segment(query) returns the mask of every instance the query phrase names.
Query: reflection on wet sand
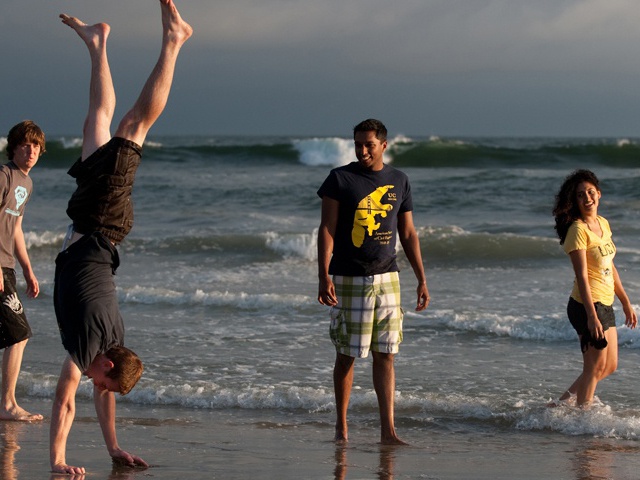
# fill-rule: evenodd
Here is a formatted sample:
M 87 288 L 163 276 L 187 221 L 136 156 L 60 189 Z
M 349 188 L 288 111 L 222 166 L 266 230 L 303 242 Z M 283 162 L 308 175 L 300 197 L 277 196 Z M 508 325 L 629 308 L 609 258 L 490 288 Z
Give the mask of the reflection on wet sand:
M 393 480 L 394 476 L 394 472 L 397 446 L 379 445 L 379 463 L 377 473 L 377 477 L 381 480 Z M 345 480 L 346 478 L 348 468 L 347 451 L 347 444 L 337 444 L 335 452 L 335 465 L 334 474 L 335 480 Z
M 24 433 L 25 429 L 29 426 L 23 422 L 3 421 L 0 424 L 0 471 L 2 480 L 17 480 L 19 472 L 15 465 L 15 458 L 16 454 L 20 449 L 19 442 Z
M 576 480 L 605 480 L 617 478 L 616 466 L 619 462 L 619 454 L 625 454 L 638 455 L 640 452 L 640 447 L 635 445 L 621 444 L 616 441 L 608 441 L 604 439 L 596 439 L 586 444 L 583 448 L 576 450 L 573 460 L 573 468 Z

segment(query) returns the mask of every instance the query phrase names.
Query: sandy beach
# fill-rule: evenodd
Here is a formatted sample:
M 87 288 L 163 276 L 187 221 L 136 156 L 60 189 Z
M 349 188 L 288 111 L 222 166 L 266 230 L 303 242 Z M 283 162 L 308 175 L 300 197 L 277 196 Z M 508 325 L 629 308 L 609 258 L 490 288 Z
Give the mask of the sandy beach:
M 376 425 L 352 425 L 351 442 L 346 446 L 338 446 L 331 441 L 332 426 L 330 414 L 321 422 L 299 423 L 294 414 L 266 411 L 249 419 L 246 412 L 202 410 L 196 413 L 178 408 L 145 408 L 138 405 L 119 405 L 118 429 L 121 446 L 142 456 L 153 466 L 145 470 L 112 466 L 101 437 L 91 403 L 78 403 L 78 415 L 68 443 L 68 461 L 86 466 L 87 478 L 108 480 L 153 478 L 158 479 L 298 479 L 443 479 L 634 479 L 640 466 L 640 448 L 635 442 L 559 435 L 551 442 L 547 433 L 517 432 L 474 434 L 436 428 L 404 438 L 412 444 L 407 447 L 385 447 L 377 443 Z M 44 421 L 36 424 L 0 422 L 2 474 L 4 480 L 33 479 L 59 479 L 71 477 L 50 474 L 48 458 L 49 413 Z M 27 399 L 33 410 L 48 412 L 50 401 L 39 399 Z

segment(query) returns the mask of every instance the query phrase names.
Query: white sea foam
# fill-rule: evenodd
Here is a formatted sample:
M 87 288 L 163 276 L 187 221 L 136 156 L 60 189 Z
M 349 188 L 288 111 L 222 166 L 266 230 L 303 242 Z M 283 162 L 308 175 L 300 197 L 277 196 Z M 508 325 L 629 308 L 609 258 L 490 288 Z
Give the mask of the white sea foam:
M 82 146 L 82 138 L 80 137 L 71 137 L 73 138 L 60 137 L 59 140 L 62 145 L 64 149 L 81 148 Z
M 300 154 L 300 163 L 311 166 L 318 166 L 327 165 L 335 167 L 345 165 L 355 160 L 353 141 L 354 140 L 336 137 L 322 138 L 300 139 L 293 140 L 293 145 Z M 387 164 L 392 162 L 392 156 L 388 153 L 393 147 L 412 142 L 410 138 L 400 135 L 388 140 L 388 149 L 384 156 L 384 160 Z
M 300 162 L 306 165 L 313 166 L 320 166 L 324 165 L 337 166 L 346 165 L 354 160 L 353 147 L 353 142 L 349 140 L 341 138 L 334 137 L 332 138 L 317 138 L 294 140 L 293 145 L 300 154 Z
M 282 255 L 286 258 L 291 256 L 303 258 L 312 261 L 317 257 L 317 228 L 310 234 L 281 234 L 274 232 L 268 232 L 264 234 L 266 241 L 266 246 L 276 252 Z
M 302 306 L 309 303 L 309 297 L 304 295 L 284 294 L 272 294 L 266 293 L 262 294 L 241 292 L 215 291 L 205 292 L 204 290 L 198 289 L 193 292 L 183 292 L 157 287 L 146 287 L 137 285 L 126 289 L 118 287 L 120 301 L 129 303 L 148 304 L 165 304 L 185 306 L 196 305 L 235 307 L 241 309 L 253 309 L 280 308 L 284 306 Z
M 24 235 L 27 248 L 49 246 L 61 244 L 65 234 L 64 232 L 55 232 L 47 231 L 38 233 L 31 231 L 27 231 Z

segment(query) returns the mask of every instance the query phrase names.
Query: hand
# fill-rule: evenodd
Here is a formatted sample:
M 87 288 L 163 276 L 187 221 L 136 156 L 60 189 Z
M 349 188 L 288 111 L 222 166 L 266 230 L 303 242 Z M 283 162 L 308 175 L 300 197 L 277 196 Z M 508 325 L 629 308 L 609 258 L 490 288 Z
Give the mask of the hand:
M 625 324 L 628 328 L 633 329 L 637 326 L 637 322 L 638 322 L 636 313 L 634 309 L 630 306 L 625 308 L 624 307 L 625 319 Z
M 137 456 L 131 454 L 119 448 L 110 453 L 113 462 L 118 464 L 127 466 L 132 467 L 140 466 L 141 467 L 147 468 L 150 466 L 144 460 Z
M 27 285 L 26 294 L 31 298 L 36 298 L 39 294 L 39 283 L 35 275 L 26 273 L 24 275 Z
M 430 302 L 430 297 L 426 283 L 422 282 L 417 286 L 417 302 L 416 311 L 421 311 L 426 309 Z
M 76 467 L 64 464 L 56 464 L 58 465 L 53 465 L 51 471 L 54 473 L 58 473 L 68 475 L 85 475 L 85 467 Z
M 332 280 L 328 277 L 320 280 L 319 285 L 318 301 L 321 304 L 329 306 L 334 306 L 338 304 L 338 301 L 335 292 L 335 286 Z
M 597 340 L 605 337 L 603 328 L 600 320 L 596 317 L 595 321 L 588 321 L 588 328 L 590 332 L 591 336 L 594 340 Z

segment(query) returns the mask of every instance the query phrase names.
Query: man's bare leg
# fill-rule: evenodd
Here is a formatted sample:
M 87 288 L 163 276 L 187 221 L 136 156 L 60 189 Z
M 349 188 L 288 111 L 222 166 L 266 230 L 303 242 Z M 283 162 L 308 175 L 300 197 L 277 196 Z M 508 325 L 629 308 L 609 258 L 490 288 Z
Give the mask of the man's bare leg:
M 27 339 L 4 349 L 3 355 L 2 372 L 2 396 L 0 406 L 0 420 L 31 421 L 43 420 L 43 416 L 39 414 L 32 414 L 21 408 L 17 403 L 15 395 L 15 391 L 22 361 L 23 353 L 27 343 Z
M 182 19 L 172 0 L 160 0 L 161 7 L 163 32 L 161 53 L 157 62 L 132 109 L 124 117 L 117 128 L 116 136 L 126 138 L 142 146 L 149 130 L 161 114 L 166 105 L 172 84 L 177 58 L 181 47 L 193 33 L 192 27 Z
M 337 442 L 348 442 L 347 412 L 353 381 L 353 374 L 355 358 L 338 353 L 337 352 L 333 375 L 336 406 L 336 414 L 337 418 L 336 423 L 334 440 Z
M 82 160 L 86 159 L 101 146 L 108 142 L 111 138 L 110 129 L 116 103 L 116 98 L 111 74 L 107 56 L 107 39 L 110 32 L 110 26 L 105 23 L 99 23 L 92 25 L 88 25 L 76 18 L 61 13 L 62 22 L 72 28 L 77 33 L 87 46 L 91 61 L 90 93 L 88 113 L 84 123 L 83 132 Z
M 381 428 L 381 443 L 385 445 L 406 445 L 406 443 L 398 438 L 395 430 L 394 421 L 395 372 L 394 367 L 394 355 L 377 352 L 372 352 L 373 358 L 373 381 L 378 400 L 380 414 Z

